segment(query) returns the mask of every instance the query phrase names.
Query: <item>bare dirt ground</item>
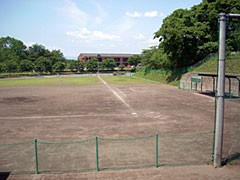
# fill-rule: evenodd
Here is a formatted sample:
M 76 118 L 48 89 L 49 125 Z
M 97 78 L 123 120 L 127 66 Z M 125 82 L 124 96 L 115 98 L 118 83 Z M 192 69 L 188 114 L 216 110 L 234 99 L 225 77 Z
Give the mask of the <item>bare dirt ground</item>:
M 174 180 L 213 180 L 217 179 L 222 180 L 238 180 L 240 177 L 239 169 L 240 171 L 240 166 L 227 166 L 220 168 L 216 169 L 212 166 L 204 165 L 199 166 L 191 166 L 169 167 L 152 168 L 144 169 L 125 170 L 119 171 L 105 171 L 96 173 L 96 172 L 81 173 L 63 174 L 50 174 L 28 175 L 11 175 L 7 180 L 70 180 L 74 179 L 83 180 L 96 180 L 94 179 L 101 180 L 142 180 L 167 180 L 165 179 Z
M 160 134 L 180 134 L 195 133 L 213 130 L 214 116 L 214 99 L 179 90 L 174 87 L 160 84 L 126 85 L 119 85 L 110 85 L 116 91 L 122 91 L 118 94 L 130 105 L 130 108 L 126 106 L 107 89 L 104 85 L 92 86 L 70 87 L 18 87 L 0 88 L 0 95 L 1 135 L 0 139 L 1 143 L 25 141 L 35 138 L 44 141 L 71 141 L 91 138 L 96 136 L 108 138 L 125 138 L 152 135 L 157 132 Z
M 26 87 L 4 87 L 0 88 L 0 143 L 6 143 L 28 141 L 36 138 L 40 141 L 53 142 L 61 142 L 76 141 L 95 137 L 96 136 L 103 138 L 126 138 L 139 137 L 153 135 L 157 132 L 160 134 L 181 134 L 198 133 L 208 131 L 212 131 L 214 126 L 214 99 L 209 97 L 179 90 L 175 87 L 161 84 L 116 84 L 110 86 L 125 103 L 124 103 L 112 92 L 104 85 L 97 85 L 73 87 L 48 87 L 44 86 Z M 107 171 L 96 173 L 92 172 L 75 174 L 53 175 L 44 174 L 38 175 L 11 175 L 9 179 L 105 179 L 186 179 L 189 175 L 189 179 L 216 179 L 215 177 L 226 179 L 239 179 L 239 166 L 228 166 L 216 170 L 211 166 L 205 165 L 201 166 L 161 167 L 157 169 L 151 168 L 139 170 Z M 239 136 L 240 130 L 239 113 L 240 105 L 227 100 L 226 105 L 225 122 L 224 157 L 229 157 L 240 152 L 240 141 Z M 182 157 L 188 157 L 189 152 L 194 149 L 185 147 Z M 168 150 L 172 153 L 165 156 L 172 157 L 179 152 L 170 150 L 179 148 L 175 146 Z M 210 146 L 208 139 L 208 144 L 199 144 L 202 146 Z

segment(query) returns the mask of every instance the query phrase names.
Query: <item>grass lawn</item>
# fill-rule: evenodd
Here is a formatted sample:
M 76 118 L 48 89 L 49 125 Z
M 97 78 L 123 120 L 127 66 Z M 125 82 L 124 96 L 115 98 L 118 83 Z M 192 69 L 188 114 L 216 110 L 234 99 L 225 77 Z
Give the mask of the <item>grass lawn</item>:
M 41 77 L 43 78 L 25 78 L 5 79 L 0 79 L 0 87 L 15 86 L 75 86 L 88 85 L 92 85 L 101 84 L 101 81 L 97 78 L 99 77 L 49 77 L 45 78 Z M 104 76 L 102 77 L 107 83 L 112 84 L 138 84 L 153 83 L 148 81 L 131 77 L 123 76 Z
M 228 73 L 235 74 L 239 74 L 240 72 L 240 55 L 238 54 L 229 56 L 226 57 L 225 66 L 225 72 Z M 218 64 L 218 57 L 212 57 L 206 62 L 200 66 L 194 69 L 193 72 L 217 72 Z
M 46 78 L 28 78 L 4 79 L 0 79 L 0 87 L 13 86 L 75 86 L 86 85 L 101 84 L 97 77 L 50 77 Z
M 102 76 L 102 80 L 103 78 L 107 83 L 112 84 L 141 84 L 152 83 L 154 82 L 150 82 L 143 79 L 139 79 L 127 76 Z

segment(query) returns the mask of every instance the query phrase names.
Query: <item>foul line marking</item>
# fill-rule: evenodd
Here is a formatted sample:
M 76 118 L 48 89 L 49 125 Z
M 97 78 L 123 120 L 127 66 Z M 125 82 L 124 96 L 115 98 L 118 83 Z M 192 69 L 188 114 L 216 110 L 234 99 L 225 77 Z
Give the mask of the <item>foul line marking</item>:
M 116 88 L 120 94 L 121 93 L 124 97 L 127 97 L 127 95 L 120 90 L 121 89 Z
M 155 83 L 159 83 L 162 84 L 160 82 L 152 80 L 147 79 L 140 77 L 134 76 L 130 76 L 137 79 L 141 79 L 147 81 Z
M 118 93 L 111 88 L 107 83 L 108 82 L 105 82 L 98 74 L 98 78 L 102 81 L 101 82 L 107 86 L 110 91 L 112 91 L 112 92 L 123 104 L 129 108 L 130 108 L 130 105 L 128 103 L 127 104 L 123 98 L 122 100 L 122 97 L 118 95 Z
M 129 89 L 134 92 L 136 92 L 136 90 L 130 87 Z
M 86 117 L 104 117 L 111 116 L 109 117 L 116 116 L 122 115 L 120 116 L 126 115 L 130 115 L 128 114 L 87 114 L 85 115 L 76 115 L 60 116 L 34 116 L 18 117 L 0 117 L 0 120 L 9 120 L 13 119 L 11 120 L 20 119 L 45 119 L 43 118 L 47 119 L 62 118 L 71 118 Z

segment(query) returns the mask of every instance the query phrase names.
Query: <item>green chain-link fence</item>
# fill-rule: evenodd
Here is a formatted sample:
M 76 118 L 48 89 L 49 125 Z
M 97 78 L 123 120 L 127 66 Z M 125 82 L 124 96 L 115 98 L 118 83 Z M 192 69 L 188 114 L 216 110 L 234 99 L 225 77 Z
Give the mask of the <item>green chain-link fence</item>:
M 236 78 L 225 78 L 225 93 L 228 96 L 225 96 L 224 111 L 224 117 L 223 152 L 222 156 L 225 160 L 225 163 L 240 163 L 240 105 L 240 40 L 239 42 L 240 34 L 240 19 L 232 18 L 227 18 L 226 39 L 226 49 L 227 51 L 231 50 L 233 44 L 228 43 L 230 39 L 235 39 L 235 44 L 234 46 L 235 52 L 230 53 L 228 52 L 226 53 L 225 68 L 225 74 L 233 74 L 237 76 Z
M 35 152 L 34 141 L 24 141 L 26 142 L 16 143 L 0 144 L 0 172 L 10 172 L 14 174 L 15 173 L 22 173 L 26 174 L 35 172 Z
M 205 132 L 200 134 L 178 135 L 157 135 L 135 138 L 117 139 L 95 138 L 79 141 L 60 143 L 62 142 L 44 142 L 35 140 L 18 143 L 0 144 L 0 172 L 8 172 L 12 174 L 25 173 L 53 173 L 93 171 L 100 171 L 110 169 L 126 169 L 131 168 L 156 167 L 167 165 L 174 165 L 206 163 L 212 161 L 212 140 L 213 132 Z

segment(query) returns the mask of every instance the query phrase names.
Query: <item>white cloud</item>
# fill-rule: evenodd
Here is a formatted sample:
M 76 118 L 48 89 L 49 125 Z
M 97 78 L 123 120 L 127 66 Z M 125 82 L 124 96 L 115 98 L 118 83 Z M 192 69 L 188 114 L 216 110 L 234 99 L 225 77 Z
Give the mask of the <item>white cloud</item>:
M 126 12 L 125 15 L 127 16 L 136 18 L 137 17 L 162 17 L 166 16 L 162 13 L 157 12 L 159 11 L 154 10 L 152 11 L 148 11 L 143 13 L 135 11 L 131 13 L 132 12 Z
M 81 39 L 94 40 L 116 40 L 120 39 L 120 36 L 112 34 L 108 34 L 101 31 L 94 31 L 92 32 L 90 31 L 86 28 L 82 28 L 82 29 L 78 31 L 66 32 L 66 35 Z
M 133 29 L 133 26 L 137 23 L 135 22 L 130 18 L 124 18 L 121 23 L 120 21 L 116 26 L 117 33 L 118 31 L 119 33 L 125 35 L 132 27 Z
M 151 46 L 158 45 L 159 44 L 159 40 L 158 39 L 154 39 L 147 37 L 140 33 L 132 37 L 135 39 L 143 43 L 144 44 L 148 44 L 146 45 Z
M 84 27 L 85 28 L 80 29 L 82 30 L 74 31 L 66 32 L 66 35 L 81 39 L 86 39 L 89 37 L 87 36 L 91 34 L 91 33 L 88 29 Z
M 148 44 L 151 45 L 159 45 L 159 41 L 160 40 L 156 39 L 149 38 L 147 41 Z
M 88 20 L 88 16 L 87 13 L 86 13 L 78 7 L 76 3 L 72 0 L 64 0 L 64 4 L 63 7 L 59 8 L 60 11 L 63 16 L 66 17 L 76 25 L 78 25 L 85 26 Z
M 142 17 L 144 15 L 141 13 L 139 13 L 135 11 L 133 13 L 127 12 L 125 14 L 126 16 L 133 17 Z
M 54 50 L 61 50 L 62 53 L 64 49 L 60 47 L 53 45 L 47 45 L 44 43 L 29 42 L 24 42 L 24 44 L 28 47 L 29 47 L 35 44 L 41 45 L 45 47 L 45 49 L 47 49 L 51 51 Z
M 81 32 L 86 35 L 87 34 L 91 34 L 91 33 L 88 29 L 84 27 L 85 28 L 82 28 Z
M 132 36 L 136 39 L 140 40 L 144 40 L 145 38 L 145 36 L 144 35 L 140 33 L 141 34 L 138 34 L 134 36 Z
M 82 33 L 79 31 L 73 31 L 71 32 L 66 32 L 66 35 L 71 36 L 76 38 L 85 39 L 88 37 L 86 36 Z
M 98 1 L 93 1 L 94 6 L 96 7 L 98 16 L 96 17 L 94 17 L 94 22 L 98 24 L 102 24 L 104 17 L 106 17 L 108 14 L 107 13 Z
M 158 13 L 157 11 L 149 11 L 151 12 L 146 12 L 142 15 L 145 17 L 155 17 L 159 14 Z
M 24 44 L 28 47 L 33 45 L 34 44 L 38 44 L 35 42 L 24 42 Z
M 54 50 L 60 50 L 62 53 L 64 50 L 64 49 L 57 46 L 52 45 L 54 46 L 48 45 L 46 45 L 45 48 L 51 51 Z
M 92 38 L 98 40 L 115 40 L 120 39 L 120 36 L 116 35 L 108 34 L 106 34 L 100 31 L 94 31 L 92 34 Z

